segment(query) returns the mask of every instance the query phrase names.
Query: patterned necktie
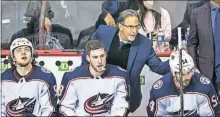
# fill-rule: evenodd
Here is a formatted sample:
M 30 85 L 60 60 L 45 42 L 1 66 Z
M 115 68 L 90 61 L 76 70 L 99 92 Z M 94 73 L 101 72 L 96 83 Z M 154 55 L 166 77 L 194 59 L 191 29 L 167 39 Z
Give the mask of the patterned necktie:
M 216 15 L 215 22 L 214 33 L 215 47 L 216 45 L 215 50 L 216 48 L 215 52 L 216 50 L 215 55 L 216 53 L 215 58 L 215 62 L 216 64 L 214 65 L 218 66 L 220 63 L 220 59 L 219 61 L 220 57 L 220 45 L 219 47 L 220 39 L 220 8 L 216 8 L 217 14 Z
M 121 48 L 125 43 L 122 41 L 120 41 L 120 47 L 118 48 Z
M 216 37 L 216 35 L 218 40 L 220 37 L 219 38 L 220 34 L 220 8 L 216 8 L 217 13 L 215 18 L 215 22 L 214 35 L 215 39 Z

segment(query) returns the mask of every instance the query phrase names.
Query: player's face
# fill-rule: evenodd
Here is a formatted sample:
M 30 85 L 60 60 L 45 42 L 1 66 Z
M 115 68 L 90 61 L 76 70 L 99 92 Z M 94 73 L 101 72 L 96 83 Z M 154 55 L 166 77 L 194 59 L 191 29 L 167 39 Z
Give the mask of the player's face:
M 99 73 L 100 73 L 104 71 L 105 71 L 106 61 L 106 54 L 104 50 L 104 48 L 102 48 L 95 50 L 91 50 L 90 53 L 90 55 L 87 55 L 87 59 L 89 62 L 91 66 L 94 70 L 95 71 Z
M 14 61 L 16 66 L 25 67 L 29 64 L 31 64 L 32 59 L 31 54 L 31 48 L 27 46 L 21 46 L 14 49 L 14 56 L 13 61 Z
M 191 80 L 192 74 L 193 73 L 186 73 L 188 74 L 184 74 L 182 75 L 183 83 L 183 87 L 187 87 L 189 84 Z M 177 74 L 174 76 L 176 76 L 175 81 L 179 83 L 179 85 L 181 80 L 180 79 L 180 74 L 179 73 L 175 73 Z
M 139 21 L 137 17 L 135 16 L 130 16 L 126 18 L 125 19 L 123 23 L 124 24 L 121 24 L 119 25 L 120 33 L 125 39 L 128 39 L 125 41 L 134 41 L 140 27 Z

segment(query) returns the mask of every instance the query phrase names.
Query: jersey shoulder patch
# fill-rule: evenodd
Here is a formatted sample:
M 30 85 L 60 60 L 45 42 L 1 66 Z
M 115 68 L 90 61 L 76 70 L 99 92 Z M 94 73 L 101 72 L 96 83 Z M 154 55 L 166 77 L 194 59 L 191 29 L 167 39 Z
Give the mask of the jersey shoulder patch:
M 156 89 L 160 89 L 163 85 L 163 81 L 162 80 L 158 80 L 158 81 L 154 83 L 153 88 Z
M 127 71 L 119 66 L 117 66 L 118 69 L 122 71 L 127 72 Z
M 41 67 L 41 70 L 45 73 L 50 73 L 52 72 L 47 69 L 43 67 Z
M 203 76 L 200 77 L 200 82 L 203 84 L 210 84 L 210 80 L 207 78 Z

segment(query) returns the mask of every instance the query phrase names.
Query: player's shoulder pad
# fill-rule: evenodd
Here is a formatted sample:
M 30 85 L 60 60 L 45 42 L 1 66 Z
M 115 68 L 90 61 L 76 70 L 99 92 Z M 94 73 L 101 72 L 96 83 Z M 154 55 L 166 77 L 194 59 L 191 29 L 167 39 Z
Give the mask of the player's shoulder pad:
M 173 74 L 169 73 L 163 76 L 153 84 L 152 89 L 157 90 L 161 89 L 164 85 L 166 88 L 167 84 L 167 83 L 172 82 L 169 80 L 172 80 L 172 75 Z
M 40 67 L 41 71 L 44 73 L 48 74 L 52 73 L 52 72 L 44 67 Z
M 112 73 L 114 75 L 119 75 L 124 77 L 128 77 L 128 74 L 126 70 L 119 66 L 113 65 L 108 65 L 113 68 Z
M 11 75 L 12 73 L 13 75 L 12 70 L 12 68 L 10 68 L 1 73 L 1 80 L 9 80 Z
M 84 70 L 86 66 L 82 65 L 82 66 L 75 67 L 64 73 L 64 77 L 68 78 L 73 79 L 77 77 L 83 75 L 81 74 L 85 74 L 85 70 Z
M 67 73 L 72 74 L 70 73 L 75 73 L 79 74 L 85 71 L 86 70 L 84 70 L 86 66 L 82 65 L 83 66 L 79 66 L 71 68 L 70 70 L 65 73 Z
M 107 70 L 109 71 L 108 75 L 117 76 L 118 76 L 122 77 L 126 79 L 130 77 L 129 76 L 125 69 L 124 69 L 120 67 L 115 65 L 107 64 Z
M 42 80 L 46 82 L 50 85 L 55 85 L 56 83 L 56 79 L 53 73 L 49 70 L 44 67 L 39 66 L 35 66 L 34 70 L 35 68 L 34 72 L 34 76 L 38 78 L 36 79 L 38 79 Z
M 202 85 L 208 85 L 212 84 L 212 83 L 209 78 L 206 77 L 202 74 L 196 72 L 192 75 L 194 76 L 194 80 L 192 81 L 196 81 L 195 84 Z
M 7 69 L 0 74 L 4 75 L 2 74 L 7 74 L 11 72 L 12 70 L 13 72 L 12 68 L 9 68 Z
M 202 93 L 205 94 L 209 94 L 210 91 L 215 91 L 215 90 L 212 83 L 210 79 L 201 74 L 197 73 L 196 78 L 195 76 L 194 80 L 192 79 L 191 81 L 197 81 L 192 83 L 197 86 L 195 86 L 195 87 L 197 91 Z
M 126 70 L 119 66 L 117 66 L 118 70 L 125 72 L 128 72 Z
M 74 72 L 76 68 L 77 67 L 72 67 L 74 68 L 70 68 L 67 72 Z

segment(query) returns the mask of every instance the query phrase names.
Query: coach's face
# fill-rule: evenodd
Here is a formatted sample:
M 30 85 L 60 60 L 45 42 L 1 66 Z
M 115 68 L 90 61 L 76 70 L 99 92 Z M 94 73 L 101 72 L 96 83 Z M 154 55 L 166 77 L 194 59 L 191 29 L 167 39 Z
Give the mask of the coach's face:
M 139 29 L 140 29 L 140 24 L 138 18 L 139 17 L 133 16 L 127 16 L 129 17 L 125 18 L 124 22 L 120 24 L 119 23 L 120 34 L 124 37 L 125 41 L 130 41 L 130 42 L 134 41 Z

